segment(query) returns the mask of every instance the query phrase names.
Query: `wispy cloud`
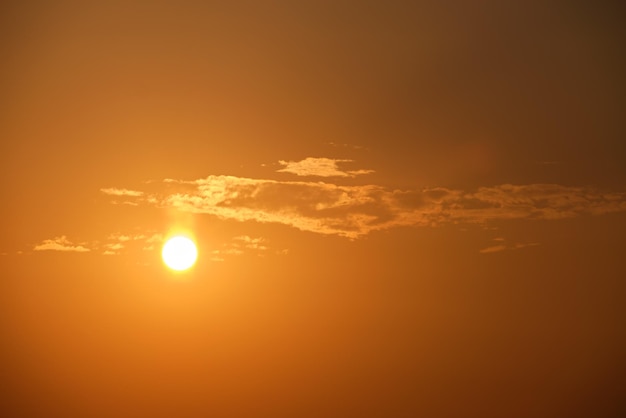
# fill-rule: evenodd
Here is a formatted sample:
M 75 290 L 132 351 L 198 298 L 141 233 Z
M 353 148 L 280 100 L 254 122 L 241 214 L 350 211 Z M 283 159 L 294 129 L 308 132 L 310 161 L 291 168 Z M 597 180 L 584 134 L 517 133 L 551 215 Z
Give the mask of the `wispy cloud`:
M 109 240 L 113 240 L 117 241 L 122 242 L 130 241 L 132 238 L 131 236 L 122 234 L 110 234 L 108 238 Z
M 499 252 L 505 250 L 506 250 L 507 247 L 504 245 L 497 245 L 493 246 L 489 246 L 478 251 L 481 253 L 490 253 Z
M 39 251 L 43 251 L 48 250 L 59 251 L 82 252 L 87 252 L 91 250 L 81 245 L 75 245 L 64 236 L 54 237 L 56 238 L 44 240 L 41 244 L 36 245 L 32 250 Z
M 106 244 L 105 247 L 109 249 L 114 251 L 122 249 L 125 247 L 123 244 L 119 243 L 114 243 L 112 244 Z
M 285 172 L 295 174 L 299 176 L 337 177 L 354 177 L 358 175 L 368 174 L 373 172 L 373 170 L 359 170 L 345 171 L 339 169 L 339 163 L 343 163 L 352 162 L 352 160 L 323 158 L 314 158 L 310 157 L 300 161 L 286 161 L 282 160 L 278 163 L 285 167 L 276 171 L 281 172 Z
M 101 188 L 100 191 L 105 194 L 115 196 L 123 196 L 138 197 L 143 195 L 144 193 L 140 191 L 136 191 L 122 188 Z M 127 204 L 132 204 L 132 202 L 127 202 L 129 203 L 123 202 Z
M 357 238 L 371 232 L 401 226 L 438 226 L 448 224 L 473 223 L 486 224 L 492 221 L 520 219 L 544 220 L 570 218 L 586 214 L 595 215 L 626 210 L 626 193 L 606 193 L 591 189 L 550 184 L 513 185 L 508 184 L 479 188 L 473 192 L 444 188 L 426 188 L 419 190 L 396 190 L 374 185 L 343 186 L 325 182 L 283 181 L 226 176 L 210 176 L 206 178 L 190 181 L 167 181 L 164 192 L 147 196 L 142 203 L 164 208 L 172 208 L 185 212 L 213 215 L 221 219 L 285 224 L 304 231 Z
M 233 238 L 233 240 L 242 242 L 245 247 L 250 249 L 261 250 L 266 250 L 267 248 L 265 245 L 261 244 L 265 240 L 262 238 L 253 238 L 249 236 L 245 235 L 241 236 L 238 236 Z
M 513 245 L 512 249 L 519 249 L 528 247 L 532 247 L 540 245 L 540 244 L 536 242 L 533 242 L 529 243 L 518 243 Z
M 146 235 L 142 234 L 136 234 L 132 235 L 128 234 L 114 233 L 115 234 L 110 234 L 108 237 L 109 240 L 116 241 L 122 243 L 128 242 L 130 241 L 145 240 L 150 239 L 154 240 L 156 238 L 152 237 L 147 237 Z
M 100 251 L 105 255 L 119 255 L 129 250 L 132 251 L 137 248 L 141 248 L 144 250 L 153 250 L 156 244 L 162 241 L 164 235 L 152 232 L 145 234 L 126 234 L 116 233 L 108 235 L 105 242 L 94 241 L 87 244 L 83 243 L 75 244 L 70 241 L 65 235 L 46 240 L 32 248 L 36 251 L 52 250 L 59 251 L 72 251 L 77 252 Z
M 225 261 L 225 256 L 237 256 L 242 255 L 245 253 L 251 253 L 261 255 L 269 250 L 269 248 L 266 244 L 268 240 L 258 237 L 254 238 L 247 235 L 233 237 L 231 242 L 224 243 L 221 248 L 212 251 L 212 261 Z M 287 250 L 279 250 L 274 253 L 279 255 L 283 254 L 287 254 Z
M 338 143 L 331 141 L 327 143 L 327 144 L 333 147 L 342 148 L 350 148 L 356 150 L 357 150 L 368 149 L 362 146 L 345 143 Z
M 505 238 L 495 238 L 492 240 L 498 242 L 498 244 L 484 248 L 478 251 L 481 253 L 492 253 L 499 252 L 507 250 L 515 250 L 523 248 L 536 246 L 541 245 L 537 242 L 517 243 L 510 245 L 505 244 Z

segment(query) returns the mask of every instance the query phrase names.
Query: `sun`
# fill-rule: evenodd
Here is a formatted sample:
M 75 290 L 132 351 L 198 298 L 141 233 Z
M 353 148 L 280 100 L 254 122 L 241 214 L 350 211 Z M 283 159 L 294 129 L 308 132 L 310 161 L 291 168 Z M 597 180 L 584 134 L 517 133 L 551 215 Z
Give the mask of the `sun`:
M 180 235 L 178 236 L 174 236 L 167 240 L 162 249 L 162 258 L 164 262 L 170 269 L 178 271 L 186 270 L 193 266 L 197 258 L 197 249 L 195 243 L 190 238 Z

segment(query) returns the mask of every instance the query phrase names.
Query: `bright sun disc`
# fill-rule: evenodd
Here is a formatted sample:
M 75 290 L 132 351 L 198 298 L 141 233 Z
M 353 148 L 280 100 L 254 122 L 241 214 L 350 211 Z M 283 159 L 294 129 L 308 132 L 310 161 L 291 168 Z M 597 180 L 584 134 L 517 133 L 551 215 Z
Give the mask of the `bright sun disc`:
M 196 246 L 192 240 L 184 236 L 176 236 L 169 239 L 164 245 L 162 249 L 162 257 L 165 264 L 170 268 L 177 271 L 185 270 L 193 266 L 197 258 L 197 250 Z

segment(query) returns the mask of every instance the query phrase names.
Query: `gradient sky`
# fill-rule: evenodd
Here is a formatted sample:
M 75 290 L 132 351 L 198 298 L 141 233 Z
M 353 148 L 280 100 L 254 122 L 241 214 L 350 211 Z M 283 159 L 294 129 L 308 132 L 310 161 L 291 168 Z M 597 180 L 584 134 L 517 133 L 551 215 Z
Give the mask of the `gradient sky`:
M 626 411 L 626 139 L 626 46 L 626 10 L 619 1 L 226 1 L 30 1 L 2 1 L 1 41 L 0 242 L 0 409 L 8 416 L 54 417 L 617 417 Z M 192 235 L 198 244 L 199 260 L 191 271 L 173 275 L 160 260 L 163 238 L 179 230 Z

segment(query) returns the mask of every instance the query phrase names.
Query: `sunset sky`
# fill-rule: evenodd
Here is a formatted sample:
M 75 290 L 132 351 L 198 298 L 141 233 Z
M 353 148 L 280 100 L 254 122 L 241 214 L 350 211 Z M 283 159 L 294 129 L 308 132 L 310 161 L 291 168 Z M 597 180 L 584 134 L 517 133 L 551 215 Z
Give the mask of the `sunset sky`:
M 2 1 L 1 13 L 0 178 L 0 415 L 11 417 L 540 417 L 619 417 L 626 410 L 626 7 L 620 1 L 478 0 L 436 1 L 45 1 Z M 175 273 L 163 264 L 160 251 L 167 236 L 184 233 L 197 243 L 198 259 L 190 270 Z

